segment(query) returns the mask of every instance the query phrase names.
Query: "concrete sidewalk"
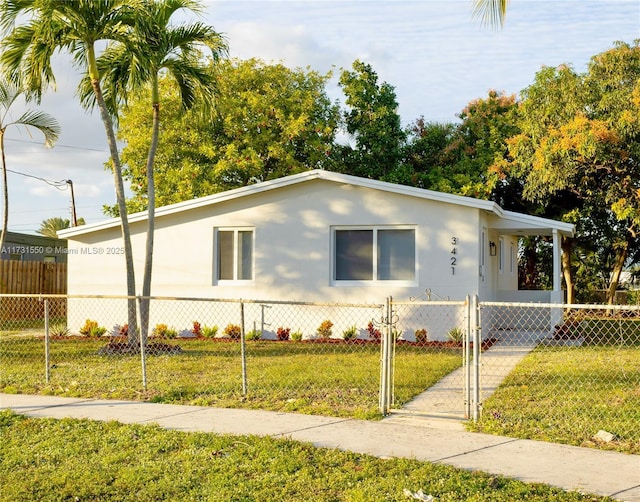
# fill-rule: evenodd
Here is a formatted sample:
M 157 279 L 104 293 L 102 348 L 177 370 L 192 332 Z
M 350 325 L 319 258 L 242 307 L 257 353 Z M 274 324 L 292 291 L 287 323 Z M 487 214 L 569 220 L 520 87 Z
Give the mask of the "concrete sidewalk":
M 17 413 L 34 417 L 73 418 L 84 418 L 103 421 L 114 420 L 124 423 L 155 423 L 167 429 L 245 435 L 284 437 L 311 443 L 316 446 L 334 448 L 382 457 L 402 457 L 450 465 L 469 470 L 478 470 L 506 476 L 528 482 L 546 483 L 563 489 L 610 496 L 616 499 L 632 502 L 640 502 L 640 456 L 527 440 L 412 425 L 263 411 L 227 409 L 136 402 L 26 395 L 0 394 L 0 409 L 11 409 Z

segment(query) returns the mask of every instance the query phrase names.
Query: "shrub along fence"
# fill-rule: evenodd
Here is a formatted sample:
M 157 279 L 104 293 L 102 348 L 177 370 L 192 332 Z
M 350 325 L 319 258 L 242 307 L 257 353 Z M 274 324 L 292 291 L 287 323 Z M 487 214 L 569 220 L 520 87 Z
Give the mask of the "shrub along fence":
M 69 396 L 142 400 L 210 406 L 241 407 L 362 418 L 372 418 L 421 404 L 424 413 L 471 419 L 470 427 L 487 432 L 640 452 L 640 307 L 579 306 L 479 302 L 474 298 L 463 301 L 394 301 L 389 298 L 379 304 L 323 304 L 319 303 L 178 298 L 150 298 L 150 332 L 144 345 L 127 327 L 127 297 L 73 296 L 40 295 L 31 299 L 40 303 L 44 315 L 37 319 L 0 315 L 0 392 L 43 393 Z M 11 304 L 9 295 L 0 295 L 0 309 Z

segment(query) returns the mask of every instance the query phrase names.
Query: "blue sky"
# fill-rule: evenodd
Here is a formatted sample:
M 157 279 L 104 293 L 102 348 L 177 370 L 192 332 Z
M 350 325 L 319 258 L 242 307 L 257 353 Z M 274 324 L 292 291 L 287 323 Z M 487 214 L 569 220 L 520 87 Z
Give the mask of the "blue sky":
M 543 66 L 570 64 L 578 71 L 584 72 L 591 57 L 612 47 L 615 40 L 630 42 L 640 37 L 640 1 L 633 0 L 512 0 L 503 30 L 487 29 L 471 17 L 471 0 L 434 0 L 278 1 L 206 0 L 203 19 L 227 36 L 232 57 L 245 58 L 255 57 L 293 67 L 310 67 L 323 73 L 333 70 L 336 77 L 327 90 L 333 99 L 339 99 L 341 94 L 335 82 L 341 68 L 349 68 L 356 58 L 371 65 L 380 79 L 394 86 L 403 123 L 408 124 L 421 116 L 430 121 L 453 121 L 469 101 L 486 96 L 491 88 L 515 95 L 532 83 L 536 72 Z M 80 108 L 74 95 L 79 78 L 66 57 L 56 59 L 57 92 L 46 95 L 41 108 L 55 116 L 64 130 L 57 146 L 51 150 L 43 149 L 38 134 L 11 128 L 6 144 L 8 169 L 51 181 L 71 179 L 74 185 L 78 215 L 90 222 L 102 220 L 101 206 L 115 203 L 112 175 L 102 167 L 108 156 L 104 131 L 96 112 L 89 114 Z M 59 190 L 39 179 L 9 173 L 10 201 L 9 230 L 33 233 L 42 220 L 52 216 L 69 217 L 70 198 L 69 189 Z

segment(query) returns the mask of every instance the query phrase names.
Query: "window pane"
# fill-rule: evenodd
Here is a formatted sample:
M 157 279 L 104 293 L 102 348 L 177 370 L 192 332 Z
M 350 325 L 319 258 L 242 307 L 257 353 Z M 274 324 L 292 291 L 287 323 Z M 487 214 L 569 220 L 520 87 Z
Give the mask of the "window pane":
M 238 267 L 237 280 L 252 280 L 252 263 L 253 231 L 238 231 Z
M 373 230 L 341 230 L 335 232 L 335 242 L 336 254 L 335 261 L 336 272 L 335 280 L 373 280 Z
M 218 231 L 217 241 L 218 245 L 217 253 L 218 255 L 218 280 L 233 280 L 233 262 L 234 264 L 233 255 L 233 231 Z
M 413 230 L 379 230 L 377 235 L 378 241 L 378 280 L 411 280 L 415 279 L 415 234 Z

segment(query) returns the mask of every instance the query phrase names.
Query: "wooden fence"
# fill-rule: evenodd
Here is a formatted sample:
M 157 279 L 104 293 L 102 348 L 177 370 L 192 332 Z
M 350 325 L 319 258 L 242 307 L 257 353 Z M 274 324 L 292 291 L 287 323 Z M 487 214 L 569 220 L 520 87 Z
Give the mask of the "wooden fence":
M 49 263 L 34 261 L 0 260 L 0 293 L 13 295 L 34 294 L 67 294 L 67 263 Z M 15 320 L 40 319 L 44 317 L 44 304 L 37 298 L 2 298 L 0 304 L 0 320 Z M 50 310 L 55 317 L 66 317 L 66 299 L 53 299 L 50 306 Z

